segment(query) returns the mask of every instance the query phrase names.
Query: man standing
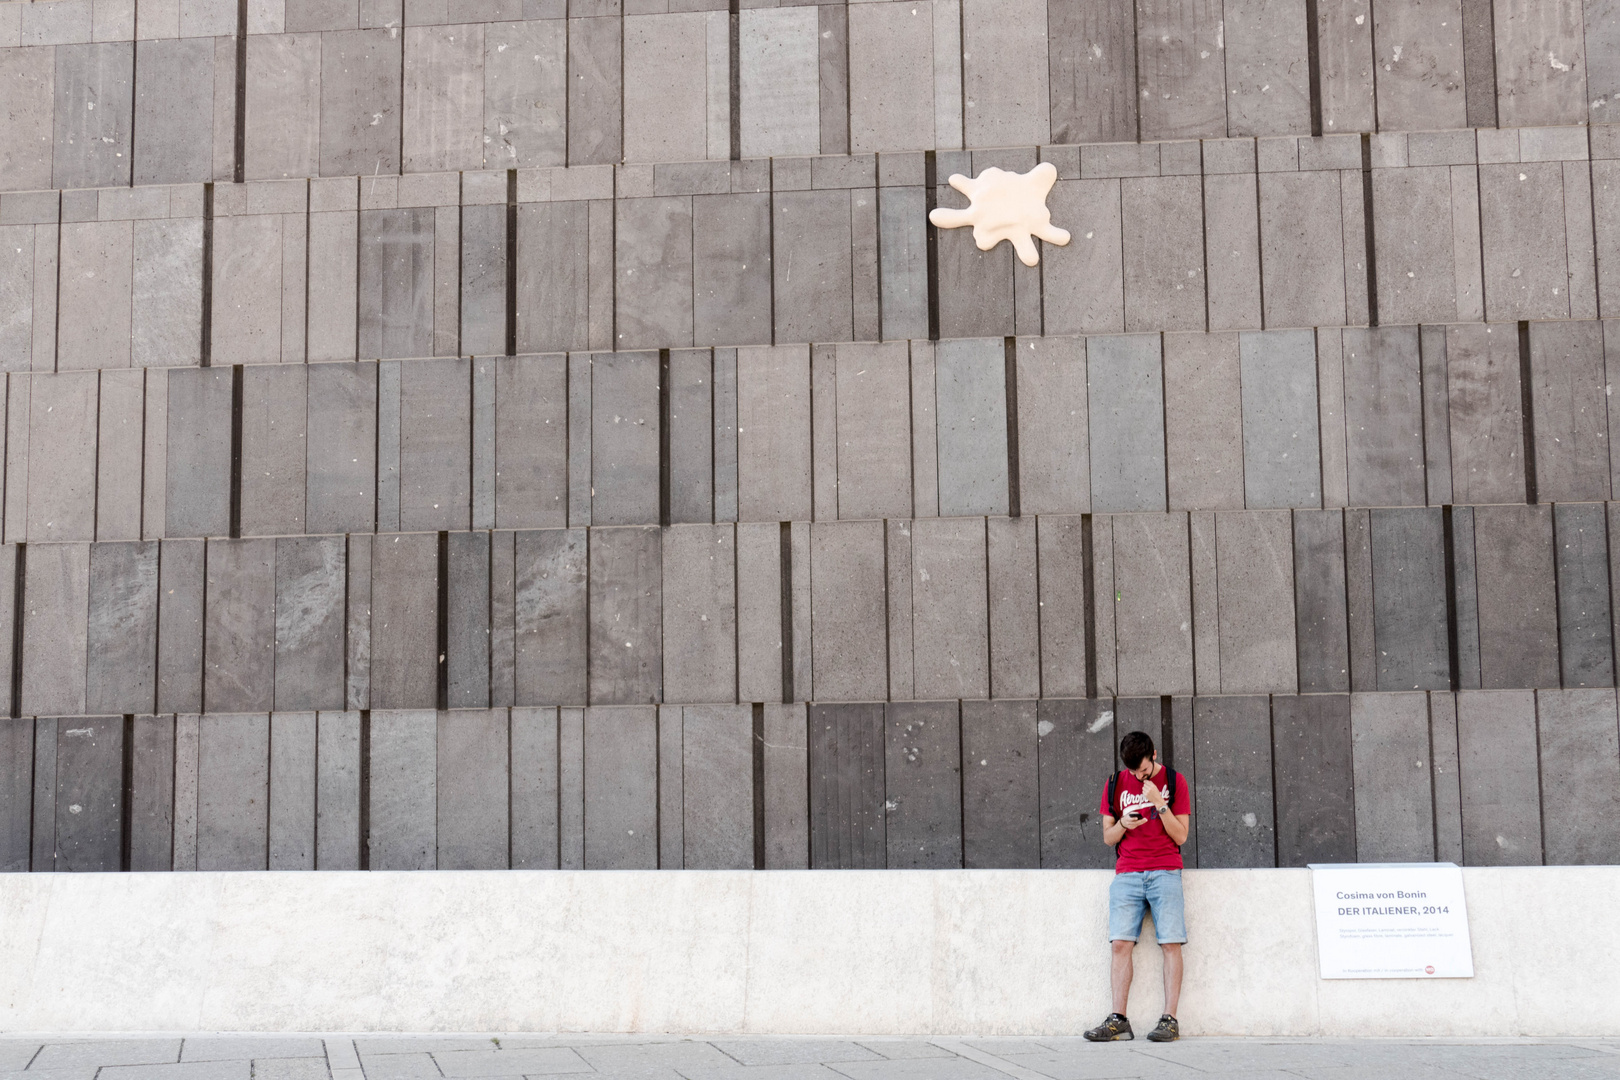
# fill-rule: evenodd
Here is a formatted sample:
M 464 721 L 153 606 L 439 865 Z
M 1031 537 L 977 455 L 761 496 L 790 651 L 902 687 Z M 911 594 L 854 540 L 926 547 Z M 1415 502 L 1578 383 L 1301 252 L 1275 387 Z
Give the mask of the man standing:
M 1130 1040 L 1135 1038 L 1125 1012 L 1133 973 L 1132 955 L 1147 911 L 1151 909 L 1163 963 L 1165 1013 L 1147 1039 L 1164 1043 L 1180 1038 L 1176 1015 L 1183 966 L 1181 947 L 1187 939 L 1184 916 L 1180 846 L 1187 840 L 1190 816 L 1190 789 L 1184 777 L 1157 763 L 1153 740 L 1138 730 L 1121 739 L 1120 756 L 1125 768 L 1106 785 L 1100 805 L 1106 844 L 1116 847 L 1116 875 L 1110 886 L 1109 932 L 1112 945 L 1111 979 L 1113 1012 L 1098 1026 L 1083 1033 L 1088 1041 Z

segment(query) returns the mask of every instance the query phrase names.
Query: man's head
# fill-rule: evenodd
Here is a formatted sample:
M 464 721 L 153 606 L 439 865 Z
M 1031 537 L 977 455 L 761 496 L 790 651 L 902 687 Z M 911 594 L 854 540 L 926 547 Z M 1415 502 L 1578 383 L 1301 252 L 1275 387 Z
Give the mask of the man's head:
M 1155 749 L 1151 737 L 1142 731 L 1133 731 L 1122 738 L 1120 746 L 1121 759 L 1126 769 L 1139 779 L 1144 780 L 1150 778 L 1156 770 Z

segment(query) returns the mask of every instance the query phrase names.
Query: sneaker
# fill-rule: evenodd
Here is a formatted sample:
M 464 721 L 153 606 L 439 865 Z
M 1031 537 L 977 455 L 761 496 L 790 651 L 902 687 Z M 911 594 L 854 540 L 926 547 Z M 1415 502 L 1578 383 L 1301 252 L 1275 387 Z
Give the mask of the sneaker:
M 1129 1041 L 1135 1039 L 1128 1018 L 1122 1014 L 1112 1013 L 1098 1026 L 1085 1032 L 1083 1038 L 1091 1042 L 1114 1041 Z
M 1177 1019 L 1169 1014 L 1163 1014 L 1153 1031 L 1146 1036 L 1149 1041 L 1158 1042 L 1170 1042 L 1179 1040 L 1179 1025 Z

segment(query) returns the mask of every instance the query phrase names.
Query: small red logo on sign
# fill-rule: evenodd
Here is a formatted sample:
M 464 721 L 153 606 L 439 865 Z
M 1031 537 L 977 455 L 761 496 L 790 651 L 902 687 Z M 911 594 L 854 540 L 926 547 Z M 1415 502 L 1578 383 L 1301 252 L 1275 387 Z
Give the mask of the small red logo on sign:
M 1436 969 L 1431 965 L 1425 967 L 1426 974 L 1433 975 Z

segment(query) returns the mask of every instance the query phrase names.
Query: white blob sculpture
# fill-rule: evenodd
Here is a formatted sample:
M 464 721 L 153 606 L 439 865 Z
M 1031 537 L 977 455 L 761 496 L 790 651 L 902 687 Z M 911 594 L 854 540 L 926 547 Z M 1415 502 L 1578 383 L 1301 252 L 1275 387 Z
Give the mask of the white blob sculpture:
M 929 221 L 941 228 L 957 228 L 971 224 L 976 247 L 986 252 L 1003 240 L 1010 241 L 1021 262 L 1032 267 L 1039 263 L 1039 255 L 1032 236 L 1059 246 L 1068 245 L 1070 233 L 1050 224 L 1051 214 L 1044 202 L 1057 178 L 1057 170 L 1050 162 L 1043 162 L 1027 173 L 1019 174 L 988 167 L 975 179 L 957 173 L 949 177 L 949 185 L 967 196 L 971 202 L 967 209 L 936 208 L 929 214 Z

